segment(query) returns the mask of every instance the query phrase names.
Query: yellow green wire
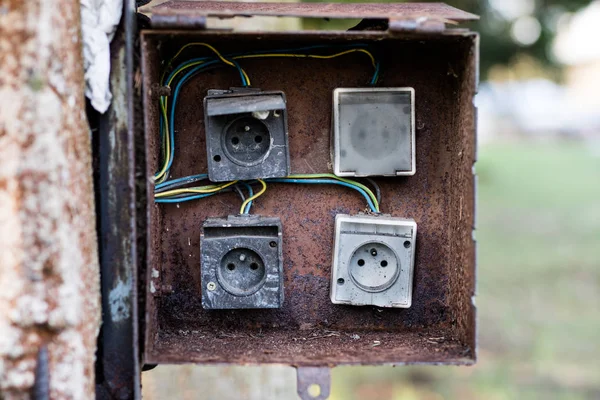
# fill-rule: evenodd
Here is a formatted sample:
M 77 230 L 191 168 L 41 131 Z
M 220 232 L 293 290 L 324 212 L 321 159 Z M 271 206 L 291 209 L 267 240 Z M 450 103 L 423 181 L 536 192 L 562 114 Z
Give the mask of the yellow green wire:
M 244 201 L 242 204 L 240 211 L 240 214 L 244 214 L 244 211 L 247 204 L 260 196 L 266 192 L 267 187 L 266 183 L 262 180 L 258 178 L 258 182 L 260 182 L 262 186 L 262 189 L 258 192 Z
M 353 185 L 357 186 L 364 190 L 369 196 L 373 202 L 377 210 L 379 210 L 379 204 L 376 197 L 370 189 L 366 186 L 356 181 L 339 177 L 333 174 L 326 173 L 322 174 L 297 174 L 288 176 L 285 178 L 298 179 L 325 178 L 334 179 Z
M 155 180 L 160 182 L 165 175 L 169 162 L 171 142 L 170 141 L 168 119 L 167 115 L 168 105 L 168 100 L 167 96 L 162 96 L 160 100 L 161 106 L 161 111 L 163 115 L 163 119 L 165 124 L 165 141 L 166 155 L 164 164 L 162 168 L 154 178 Z M 165 76 L 171 64 L 185 49 L 191 46 L 203 46 L 209 49 L 216 54 L 219 59 L 224 63 L 233 67 L 237 68 L 235 64 L 223 57 L 219 51 L 212 46 L 206 43 L 196 42 L 190 43 L 183 46 L 169 62 L 167 66 L 164 70 L 161 77 L 161 82 L 164 82 Z M 204 61 L 198 61 L 200 62 L 191 63 L 180 69 L 177 73 L 173 75 L 167 84 L 169 87 L 177 74 L 186 69 L 204 63 Z M 240 70 L 246 81 L 247 85 L 251 85 L 250 79 L 246 72 L 240 66 Z
M 335 54 L 326 55 L 295 53 L 277 53 L 255 54 L 238 55 L 230 58 L 235 59 L 268 58 L 273 57 L 307 58 L 322 59 L 329 59 L 355 52 L 360 52 L 365 54 L 369 57 L 374 68 L 377 68 L 375 59 L 370 51 L 360 48 L 346 50 Z M 174 145 L 170 143 L 169 126 L 167 114 L 168 106 L 168 96 L 161 96 L 160 102 L 165 128 L 165 133 L 164 131 L 166 155 L 164 164 L 162 168 L 154 178 L 158 182 L 162 182 L 167 178 L 166 173 L 170 155 L 170 146 Z M 202 46 L 206 47 L 216 54 L 221 61 L 226 64 L 238 68 L 235 64 L 223 57 L 219 51 L 209 44 L 201 42 L 193 42 L 185 45 L 171 58 L 163 72 L 161 78 L 161 82 L 163 82 L 166 74 L 173 61 L 187 48 L 191 46 Z M 178 74 L 187 69 L 204 63 L 207 61 L 198 61 L 180 66 L 166 84 L 170 86 L 172 82 Z M 347 183 L 355 184 L 367 191 L 367 192 L 377 206 L 378 206 L 376 199 L 372 192 L 365 186 L 357 182 L 346 180 Z M 317 177 L 327 177 L 344 181 L 343 179 L 331 174 L 322 174 Z M 244 69 L 239 67 L 248 85 L 250 85 L 250 79 Z
M 219 59 L 226 64 L 236 68 L 238 67 L 235 64 L 223 57 L 219 51 L 209 44 L 201 42 L 193 42 L 185 45 L 176 53 L 174 57 L 170 60 L 161 77 L 161 82 L 164 81 L 165 74 L 172 63 L 186 48 L 193 46 L 203 46 L 209 49 L 216 54 Z M 241 72 L 245 79 L 248 86 L 251 86 L 250 80 L 246 72 L 240 67 Z
M 162 178 L 166 178 L 166 175 L 165 175 L 167 168 L 170 155 L 170 138 L 168 132 L 168 121 L 167 116 L 166 105 L 161 111 L 163 115 L 163 119 L 165 123 L 165 129 L 166 131 L 164 136 L 166 140 L 165 143 L 165 162 L 162 169 L 159 172 L 153 179 L 160 182 Z
M 155 198 L 159 198 L 188 193 L 214 193 L 237 183 L 239 181 L 233 181 L 220 185 L 210 185 L 199 187 L 195 187 L 171 190 L 158 193 L 155 193 Z
M 354 52 L 361 52 L 368 55 L 371 60 L 373 67 L 376 68 L 376 61 L 373 55 L 369 51 L 359 48 L 354 49 L 350 49 L 345 51 L 330 55 L 305 54 L 301 53 L 275 53 L 257 54 L 253 54 L 241 55 L 232 57 L 232 59 L 243 59 L 256 58 L 279 57 L 304 58 L 329 59 L 333 58 Z

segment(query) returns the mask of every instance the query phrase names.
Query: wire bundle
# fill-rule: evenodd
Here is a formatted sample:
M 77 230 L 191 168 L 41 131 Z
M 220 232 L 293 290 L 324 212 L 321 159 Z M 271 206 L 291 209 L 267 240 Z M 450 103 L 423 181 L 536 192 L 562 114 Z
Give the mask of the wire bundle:
M 168 96 L 160 96 L 160 135 L 163 158 L 163 166 L 154 176 L 155 184 L 155 203 L 178 203 L 201 199 L 225 192 L 237 191 L 243 201 L 240 210 L 240 214 L 248 214 L 255 199 L 264 194 L 268 183 L 319 184 L 331 184 L 343 186 L 356 190 L 365 198 L 370 209 L 374 212 L 379 213 L 379 189 L 375 183 L 371 181 L 378 195 L 374 195 L 370 189 L 357 181 L 341 178 L 331 174 L 313 174 L 293 175 L 283 178 L 249 181 L 234 181 L 225 183 L 186 187 L 188 185 L 208 180 L 208 174 L 199 174 L 167 181 L 175 155 L 174 148 L 174 133 L 175 111 L 179 94 L 184 85 L 196 75 L 213 67 L 229 66 L 237 69 L 244 88 L 251 85 L 249 76 L 236 60 L 259 58 L 299 58 L 330 59 L 352 53 L 361 53 L 368 56 L 374 69 L 374 73 L 370 81 L 371 85 L 377 84 L 379 76 L 380 64 L 366 46 L 361 44 L 341 45 L 322 45 L 285 49 L 227 54 L 223 55 L 208 43 L 195 42 L 184 45 L 168 63 L 161 77 L 161 85 L 172 88 L 170 105 Z M 193 46 L 201 46 L 210 50 L 215 55 L 190 59 L 180 64 L 168 73 L 173 63 L 185 49 Z M 321 51 L 336 49 L 334 54 L 320 54 Z M 251 185 L 261 184 L 259 191 L 255 193 Z M 248 192 L 248 197 L 244 195 L 242 187 Z
M 220 193 L 229 192 L 235 189 L 235 185 L 243 185 L 247 190 L 250 195 L 246 198 L 241 194 L 243 201 L 242 205 L 240 209 L 240 214 L 248 214 L 254 200 L 265 193 L 267 188 L 267 183 L 322 184 L 332 184 L 350 188 L 355 190 L 363 196 L 372 212 L 379 213 L 379 205 L 380 201 L 376 195 L 366 186 L 356 181 L 338 177 L 332 174 L 309 174 L 293 175 L 283 178 L 274 178 L 263 180 L 259 179 L 255 181 L 234 181 L 216 185 L 209 185 L 181 188 L 181 186 L 207 179 L 207 174 L 201 174 L 167 181 L 156 185 L 155 194 L 155 202 L 160 203 L 178 203 L 205 198 Z M 255 195 L 252 188 L 252 184 L 261 183 L 261 188 Z M 373 181 L 373 183 L 378 193 L 379 189 Z
M 161 77 L 161 84 L 172 89 L 172 100 L 169 107 L 169 96 L 160 96 L 160 137 L 162 146 L 163 162 L 162 168 L 154 175 L 154 180 L 158 183 L 166 182 L 175 156 L 174 145 L 174 135 L 175 129 L 174 125 L 177 100 L 182 87 L 191 79 L 198 74 L 211 68 L 225 65 L 236 68 L 239 73 L 243 87 L 251 86 L 250 78 L 244 69 L 239 65 L 238 60 L 257 58 L 299 58 L 330 59 L 352 53 L 361 53 L 368 56 L 374 69 L 374 73 L 370 81 L 371 86 L 376 84 L 379 77 L 380 63 L 369 50 L 368 46 L 360 44 L 342 45 L 338 46 L 322 45 L 304 47 L 289 49 L 284 49 L 227 54 L 223 55 L 210 44 L 198 42 L 193 42 L 182 47 L 168 63 Z M 210 56 L 190 59 L 180 64 L 167 75 L 173 63 L 185 49 L 194 46 L 204 46 L 213 52 L 215 56 Z M 335 54 L 317 54 L 318 51 L 337 49 Z

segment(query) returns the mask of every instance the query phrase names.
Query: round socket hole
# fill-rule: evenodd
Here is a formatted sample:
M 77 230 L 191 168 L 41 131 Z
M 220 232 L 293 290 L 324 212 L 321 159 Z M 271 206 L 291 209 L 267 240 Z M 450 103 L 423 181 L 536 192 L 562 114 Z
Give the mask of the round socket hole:
M 337 282 L 339 285 L 343 285 L 345 282 L 346 281 L 342 278 L 338 278 L 337 281 Z
M 410 248 L 411 246 L 411 242 L 409 241 L 405 241 L 404 243 L 404 247 L 406 248 Z
M 213 158 L 214 161 L 216 162 L 220 162 L 221 160 L 221 156 L 219 155 L 215 155 Z
M 242 166 L 253 166 L 263 162 L 265 157 L 269 154 L 271 137 L 269 129 L 260 119 L 245 115 L 235 119 L 226 125 L 221 136 L 221 144 L 226 157 L 233 162 Z
M 250 295 L 258 291 L 265 283 L 267 274 L 266 267 L 262 258 L 259 253 L 251 249 L 243 247 L 239 247 L 229 251 L 222 257 L 217 269 L 217 278 L 221 287 L 231 294 L 237 296 L 245 296 Z
M 350 257 L 348 270 L 351 281 L 364 291 L 374 293 L 386 290 L 396 283 L 400 270 L 400 261 L 394 249 L 385 243 L 379 242 L 368 242 L 356 248 Z M 370 257 L 363 257 L 367 253 Z
M 269 243 L 270 247 L 274 248 L 278 246 L 277 245 L 276 241 L 272 241 Z

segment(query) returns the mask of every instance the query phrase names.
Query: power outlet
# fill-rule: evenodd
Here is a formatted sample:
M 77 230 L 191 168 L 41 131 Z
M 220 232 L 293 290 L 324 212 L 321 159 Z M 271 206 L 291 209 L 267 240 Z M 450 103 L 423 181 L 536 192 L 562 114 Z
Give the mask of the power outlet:
M 415 150 L 415 92 L 413 88 L 338 88 L 333 91 L 333 143 L 332 152 L 334 173 L 338 176 L 393 176 L 414 175 L 416 171 Z
M 211 181 L 216 182 L 282 177 L 290 174 L 288 140 L 286 100 L 284 93 L 275 91 L 265 92 L 255 89 L 237 89 L 225 91 L 212 89 L 204 100 L 206 138 L 208 158 L 208 174 Z
M 239 215 L 226 218 L 213 218 L 205 220 L 201 237 L 202 306 L 206 309 L 280 308 L 284 301 L 283 287 L 282 230 L 280 219 L 253 215 Z
M 415 220 L 382 216 L 352 216 L 338 214 L 335 221 L 335 238 L 332 270 L 331 293 L 331 301 L 335 304 L 362 305 L 373 305 L 381 307 L 408 308 L 412 302 L 412 288 L 417 226 Z

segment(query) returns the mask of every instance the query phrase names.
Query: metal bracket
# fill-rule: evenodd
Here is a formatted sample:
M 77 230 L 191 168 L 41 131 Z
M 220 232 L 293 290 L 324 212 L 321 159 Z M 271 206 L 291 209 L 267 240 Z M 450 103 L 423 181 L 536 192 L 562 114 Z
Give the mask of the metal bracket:
M 330 394 L 331 378 L 329 367 L 297 367 L 297 391 L 298 395 L 301 400 L 324 400 L 328 398 Z

